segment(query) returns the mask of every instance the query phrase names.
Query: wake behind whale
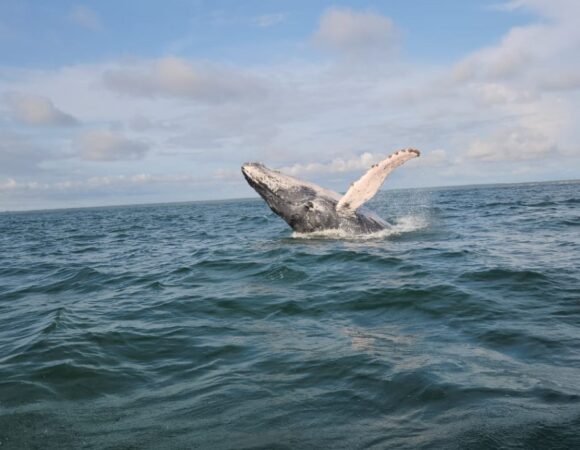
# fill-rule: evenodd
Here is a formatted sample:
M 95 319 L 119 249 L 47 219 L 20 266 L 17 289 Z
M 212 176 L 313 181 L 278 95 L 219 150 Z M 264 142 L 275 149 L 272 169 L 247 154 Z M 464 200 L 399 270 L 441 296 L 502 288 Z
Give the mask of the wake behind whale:
M 333 230 L 350 235 L 376 233 L 389 228 L 390 224 L 362 205 L 377 193 L 387 177 L 393 170 L 411 159 L 419 156 L 420 152 L 415 149 L 405 149 L 396 152 L 375 165 L 357 181 L 353 183 L 344 196 L 309 182 L 303 181 L 274 170 L 269 169 L 260 163 L 247 163 L 242 166 L 242 172 L 247 181 L 266 202 L 273 212 L 286 221 L 296 233 L 311 233 Z

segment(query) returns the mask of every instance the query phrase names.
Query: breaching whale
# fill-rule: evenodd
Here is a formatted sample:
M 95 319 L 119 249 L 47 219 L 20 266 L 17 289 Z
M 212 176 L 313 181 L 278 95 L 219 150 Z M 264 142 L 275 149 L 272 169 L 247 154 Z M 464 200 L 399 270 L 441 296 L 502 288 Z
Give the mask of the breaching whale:
M 242 172 L 247 181 L 267 203 L 271 210 L 287 222 L 294 231 L 305 233 L 334 229 L 356 234 L 372 233 L 389 227 L 388 223 L 362 205 L 376 194 L 389 174 L 396 168 L 407 161 L 420 155 L 418 150 L 409 148 L 397 151 L 371 168 L 357 181 L 352 184 L 344 196 L 309 182 L 303 181 L 269 168 L 260 163 L 245 163 L 242 167 Z

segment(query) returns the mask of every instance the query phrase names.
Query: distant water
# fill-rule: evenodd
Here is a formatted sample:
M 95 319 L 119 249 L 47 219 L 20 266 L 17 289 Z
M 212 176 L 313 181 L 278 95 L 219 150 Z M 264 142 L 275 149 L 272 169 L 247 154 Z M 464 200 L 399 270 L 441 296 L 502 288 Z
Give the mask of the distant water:
M 580 449 L 580 182 L 557 183 L 384 192 L 369 205 L 394 224 L 392 230 L 362 239 L 335 235 L 297 236 L 259 200 L 233 201 L 0 214 L 0 449 L 251 449 L 486 449 L 491 448 Z

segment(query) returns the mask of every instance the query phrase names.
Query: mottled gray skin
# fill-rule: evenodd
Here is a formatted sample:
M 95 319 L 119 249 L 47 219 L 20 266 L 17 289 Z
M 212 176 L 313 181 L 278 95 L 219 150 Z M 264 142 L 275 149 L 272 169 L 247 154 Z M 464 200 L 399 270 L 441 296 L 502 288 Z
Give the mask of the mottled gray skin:
M 306 182 L 267 168 L 259 163 L 247 163 L 242 166 L 242 172 L 247 181 L 266 202 L 273 212 L 285 220 L 294 231 L 305 233 L 335 229 L 358 234 L 365 234 L 382 230 L 389 226 L 386 222 L 369 210 L 363 207 L 358 208 L 356 212 L 348 214 L 339 214 L 335 207 L 342 196 L 337 193 L 325 189 L 312 183 Z

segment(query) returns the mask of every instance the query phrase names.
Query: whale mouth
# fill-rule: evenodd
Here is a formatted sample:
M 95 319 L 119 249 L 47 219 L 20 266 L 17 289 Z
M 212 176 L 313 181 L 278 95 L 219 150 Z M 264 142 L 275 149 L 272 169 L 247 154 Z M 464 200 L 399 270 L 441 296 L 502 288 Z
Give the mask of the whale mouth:
M 249 182 L 252 180 L 249 174 L 248 166 L 250 165 L 249 163 L 245 163 L 241 168 L 242 173 L 245 179 Z
M 252 169 L 250 168 L 263 168 L 265 167 L 263 164 L 255 162 L 245 162 L 241 167 L 242 172 L 245 174 L 250 173 L 248 172 Z
M 279 204 L 281 201 L 278 190 L 281 184 L 275 180 L 276 174 L 260 163 L 244 163 L 241 168 L 243 175 L 248 183 L 266 202 L 276 214 L 281 215 L 282 212 Z
M 263 172 L 266 169 L 264 165 L 260 163 L 250 162 L 252 163 L 244 163 L 241 168 L 242 172 L 244 176 L 248 181 L 256 178 L 259 172 Z
M 259 163 L 246 163 L 241 166 L 242 173 L 249 185 L 253 188 L 261 195 L 263 190 L 269 188 L 265 183 L 258 181 L 264 177 L 260 176 L 266 169 L 264 165 Z

